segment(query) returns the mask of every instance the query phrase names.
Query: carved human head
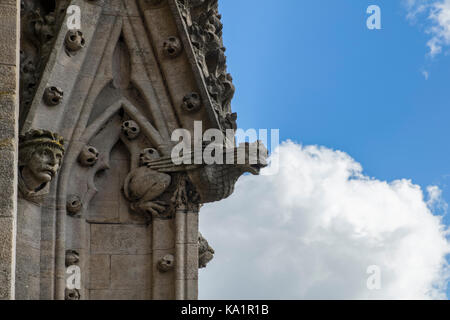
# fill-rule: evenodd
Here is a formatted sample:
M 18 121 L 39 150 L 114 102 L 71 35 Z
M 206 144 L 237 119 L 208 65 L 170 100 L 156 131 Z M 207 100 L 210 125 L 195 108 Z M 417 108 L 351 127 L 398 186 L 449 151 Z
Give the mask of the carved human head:
M 20 136 L 19 143 L 19 169 L 23 178 L 28 181 L 32 181 L 34 185 L 42 186 L 51 181 L 60 168 L 62 159 L 64 154 L 64 141 L 62 137 L 47 130 L 38 130 L 32 129 L 25 134 Z

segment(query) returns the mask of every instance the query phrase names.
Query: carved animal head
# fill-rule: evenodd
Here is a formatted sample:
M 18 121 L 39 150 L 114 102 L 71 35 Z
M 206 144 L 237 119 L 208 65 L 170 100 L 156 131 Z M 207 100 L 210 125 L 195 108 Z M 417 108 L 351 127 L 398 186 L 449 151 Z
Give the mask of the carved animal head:
M 148 163 L 152 161 L 156 160 L 160 158 L 160 156 L 157 150 L 153 148 L 147 148 L 143 150 L 142 150 L 140 154 L 140 166 L 146 165 Z
M 122 131 L 127 138 L 131 140 L 136 139 L 140 133 L 140 126 L 133 120 L 127 120 L 129 121 L 125 121 L 122 125 Z

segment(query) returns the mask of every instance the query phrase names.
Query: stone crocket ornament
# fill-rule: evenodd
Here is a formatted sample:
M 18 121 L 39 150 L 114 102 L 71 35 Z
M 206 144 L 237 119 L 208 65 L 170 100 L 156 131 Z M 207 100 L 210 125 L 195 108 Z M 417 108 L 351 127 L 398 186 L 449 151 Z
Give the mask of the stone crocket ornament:
M 214 257 L 215 252 L 213 248 L 209 245 L 208 241 L 204 238 L 200 232 L 199 231 L 198 238 L 199 247 L 198 258 L 198 264 L 199 268 L 205 268 L 207 265 Z
M 64 154 L 64 139 L 59 135 L 47 130 L 40 130 L 32 129 L 19 137 L 19 175 L 18 184 L 20 196 L 32 202 L 39 204 L 45 195 L 49 193 L 49 187 L 50 183 L 57 173 L 61 166 L 62 159 Z

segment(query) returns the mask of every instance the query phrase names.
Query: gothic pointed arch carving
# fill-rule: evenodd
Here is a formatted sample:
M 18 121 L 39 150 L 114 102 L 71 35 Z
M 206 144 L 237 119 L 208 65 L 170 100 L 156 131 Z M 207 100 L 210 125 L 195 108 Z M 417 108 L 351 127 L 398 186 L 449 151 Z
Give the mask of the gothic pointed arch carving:
M 174 165 L 171 155 L 174 144 L 170 136 L 177 129 L 185 129 L 194 135 L 194 121 L 202 121 L 203 130 L 212 129 L 222 131 L 235 128 L 236 115 L 231 112 L 230 102 L 235 90 L 226 69 L 220 22 L 215 1 L 143 0 L 110 0 L 106 1 L 54 0 L 54 5 L 44 5 L 44 1 L 25 1 L 24 14 L 38 11 L 22 30 L 24 37 L 21 81 L 24 89 L 21 93 L 24 103 L 21 107 L 21 132 L 42 128 L 62 136 L 66 142 L 64 158 L 59 173 L 51 183 L 41 208 L 30 208 L 26 202 L 21 205 L 23 219 L 38 219 L 39 238 L 33 247 L 23 246 L 23 254 L 30 253 L 39 267 L 38 286 L 34 293 L 43 299 L 99 299 L 118 298 L 167 299 L 195 299 L 199 266 L 203 268 L 212 257 L 213 249 L 199 252 L 198 213 L 201 204 L 220 200 L 230 195 L 239 176 L 245 172 L 257 173 L 264 163 L 236 165 Z M 76 252 L 76 265 L 81 269 L 82 287 L 69 292 L 66 287 L 66 275 L 67 252 Z M 68 5 L 79 5 L 84 21 L 79 31 L 67 30 L 64 12 Z M 233 142 L 228 140 L 224 149 L 224 154 L 237 152 Z M 34 63 L 39 57 L 43 60 L 38 64 Z

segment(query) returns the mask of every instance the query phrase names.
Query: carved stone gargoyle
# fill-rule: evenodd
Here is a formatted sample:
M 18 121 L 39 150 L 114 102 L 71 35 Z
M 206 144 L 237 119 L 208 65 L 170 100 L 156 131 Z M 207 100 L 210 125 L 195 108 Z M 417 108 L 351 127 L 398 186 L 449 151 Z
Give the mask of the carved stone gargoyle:
M 259 174 L 261 168 L 267 166 L 267 150 L 259 141 L 251 144 L 243 143 L 237 148 L 222 149 L 223 162 L 210 164 L 175 164 L 172 157 L 160 157 L 155 149 L 146 149 L 141 152 L 140 159 L 140 166 L 129 173 L 124 184 L 124 194 L 131 203 L 131 207 L 134 211 L 150 215 L 157 215 L 162 213 L 166 208 L 168 204 L 158 200 L 171 184 L 172 178 L 170 174 L 177 173 L 186 173 L 195 189 L 198 196 L 197 203 L 201 204 L 219 201 L 228 197 L 233 193 L 235 184 L 241 175 L 247 172 L 255 175 Z M 231 158 L 235 160 L 228 165 L 226 160 Z M 194 163 L 194 152 L 192 154 L 190 163 Z M 177 192 L 186 192 L 186 190 L 177 190 Z
M 61 166 L 62 159 L 64 155 L 64 139 L 57 134 L 46 130 L 38 130 L 32 129 L 19 137 L 19 172 L 18 183 L 19 195 L 25 199 L 38 204 L 42 201 L 43 197 L 49 192 L 49 184 L 57 173 Z

